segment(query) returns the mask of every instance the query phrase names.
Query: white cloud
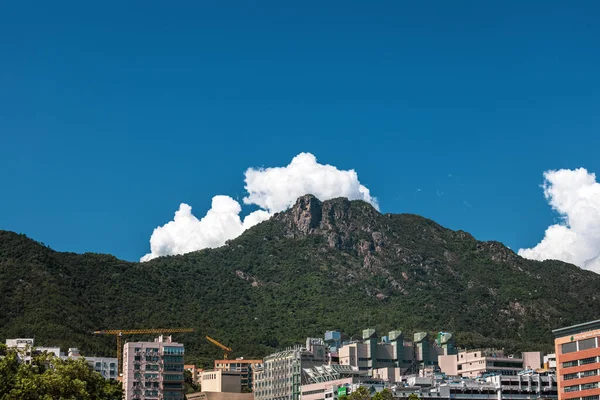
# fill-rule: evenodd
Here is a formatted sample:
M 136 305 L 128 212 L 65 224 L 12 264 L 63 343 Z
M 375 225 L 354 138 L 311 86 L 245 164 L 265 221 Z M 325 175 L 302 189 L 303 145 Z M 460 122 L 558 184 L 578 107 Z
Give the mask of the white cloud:
M 258 169 L 250 168 L 245 172 L 245 179 L 248 196 L 243 199 L 245 204 L 254 204 L 273 213 L 282 211 L 293 205 L 297 198 L 305 194 L 313 194 L 322 201 L 336 197 L 346 197 L 352 200 L 359 199 L 369 202 L 378 208 L 377 200 L 370 195 L 369 189 L 359 183 L 357 173 L 353 170 L 342 171 L 331 165 L 318 164 L 315 156 L 309 153 L 300 153 L 292 159 L 291 163 L 285 167 L 263 168 Z
M 556 259 L 574 264 L 589 270 L 600 273 L 600 184 L 596 180 L 596 175 L 583 168 L 573 170 L 564 169 L 555 171 L 548 171 L 544 173 L 544 195 L 553 209 L 558 212 L 562 219 L 561 223 L 549 226 L 542 241 L 532 249 L 520 249 L 518 254 L 524 257 L 537 260 Z
M 230 196 L 213 196 L 211 208 L 204 217 L 200 220 L 193 215 L 191 206 L 182 203 L 176 212 L 173 220 L 163 226 L 156 227 L 150 239 L 151 252 L 140 258 L 142 262 L 164 255 L 181 254 L 205 248 L 212 248 L 221 246 L 227 241 L 238 236 L 245 230 L 252 226 L 269 218 L 269 214 L 261 210 L 255 211 L 244 218 L 243 223 L 240 217 L 241 205 Z
M 258 205 L 260 209 L 246 216 L 243 221 L 240 217 L 241 207 L 237 201 L 228 196 L 213 196 L 211 208 L 201 220 L 195 217 L 190 206 L 182 202 L 173 220 L 162 226 L 155 228 L 150 240 L 151 252 L 142 257 L 140 261 L 148 261 L 159 256 L 181 254 L 202 249 L 222 246 L 225 242 L 238 236 L 247 229 L 267 219 L 273 214 L 284 210 L 293 205 L 297 198 L 305 194 L 313 194 L 322 201 L 337 197 L 346 197 L 352 200 L 359 199 L 366 201 L 378 208 L 377 200 L 370 195 L 370 190 L 360 184 L 355 170 L 339 170 L 335 166 L 319 164 L 313 154 L 300 152 L 287 167 L 259 168 L 249 168 L 245 173 L 245 188 L 248 194 L 243 200 L 245 204 Z

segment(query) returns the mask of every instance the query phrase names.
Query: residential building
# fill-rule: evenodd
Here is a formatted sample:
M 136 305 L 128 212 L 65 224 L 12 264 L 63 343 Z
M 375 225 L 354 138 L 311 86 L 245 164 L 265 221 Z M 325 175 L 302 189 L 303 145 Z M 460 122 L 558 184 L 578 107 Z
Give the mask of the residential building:
M 236 371 L 211 370 L 201 372 L 200 384 L 203 392 L 218 392 L 241 393 L 241 373 Z
M 117 358 L 103 357 L 87 357 L 82 356 L 77 348 L 69 348 L 67 355 L 61 355 L 61 359 L 75 359 L 84 358 L 89 365 L 92 369 L 100 374 L 106 379 L 118 379 L 118 362 Z
M 503 350 L 489 349 L 478 349 L 469 351 L 463 350 L 454 355 L 440 355 L 438 358 L 438 363 L 442 372 L 448 375 L 455 376 L 460 376 L 472 378 L 492 373 L 506 375 L 516 375 L 525 369 L 539 369 L 541 366 L 541 352 L 529 352 L 523 353 L 521 358 L 516 358 L 512 356 L 506 356 Z
M 171 337 L 160 336 L 153 342 L 129 342 L 124 345 L 123 354 L 123 386 L 125 393 L 125 400 L 139 400 L 162 399 L 166 400 L 177 399 L 184 399 L 184 344 L 173 342 Z
M 576 399 L 581 400 L 598 400 L 600 396 L 600 364 L 599 360 L 600 352 L 599 342 L 600 330 L 600 320 L 597 320 L 554 330 L 552 331 L 555 336 L 556 371 L 558 379 L 558 400 Z
M 60 350 L 60 347 L 54 347 L 36 346 L 35 348 L 34 346 L 33 354 L 38 354 L 45 353 L 50 354 L 56 357 L 60 357 L 62 354 Z
M 251 391 L 253 388 L 253 370 L 260 369 L 263 367 L 263 360 L 246 360 L 242 358 L 238 358 L 234 360 L 214 360 L 214 369 L 226 371 L 236 371 L 240 373 L 241 381 L 241 392 Z
M 20 359 L 28 365 L 31 361 L 32 356 L 45 352 L 51 354 L 64 360 L 69 359 L 77 359 L 82 357 L 77 348 L 69 348 L 67 355 L 62 352 L 59 347 L 54 347 L 34 346 L 34 339 L 8 339 L 6 342 L 7 347 L 12 347 L 20 350 Z M 86 361 L 94 371 L 98 372 L 106 379 L 117 379 L 118 375 L 118 363 L 117 358 L 97 357 L 84 357 Z
M 325 342 L 319 338 L 308 338 L 306 342 L 306 347 L 297 346 L 265 357 L 263 369 L 255 373 L 254 390 L 254 398 L 257 400 L 299 400 L 301 393 L 301 385 L 307 382 L 308 376 L 302 373 L 303 369 L 325 364 L 327 359 L 326 348 Z
M 18 350 L 18 355 L 19 361 L 27 364 L 31 364 L 32 354 L 34 350 L 34 338 L 17 338 L 15 339 L 6 339 L 5 345 L 9 348 L 14 348 Z

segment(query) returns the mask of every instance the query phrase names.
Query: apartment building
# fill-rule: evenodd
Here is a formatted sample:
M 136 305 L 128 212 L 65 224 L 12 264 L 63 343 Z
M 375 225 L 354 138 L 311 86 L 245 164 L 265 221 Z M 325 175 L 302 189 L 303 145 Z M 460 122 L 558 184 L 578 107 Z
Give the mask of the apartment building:
M 472 378 L 491 373 L 505 375 L 516 375 L 521 371 L 528 369 L 540 369 L 542 357 L 540 352 L 528 352 L 522 353 L 522 357 L 518 358 L 505 355 L 503 350 L 489 349 L 479 349 L 468 351 L 459 351 L 459 353 L 454 355 L 440 355 L 438 358 L 438 363 L 442 372 L 451 376 L 460 376 Z
M 30 365 L 34 349 L 34 338 L 16 338 L 14 339 L 6 339 L 5 345 L 9 348 L 13 348 L 18 350 L 18 357 L 19 361 Z
M 34 339 L 30 338 L 22 339 L 6 339 L 6 345 L 10 348 L 17 348 L 19 350 L 19 357 L 22 362 L 31 363 L 32 357 L 38 354 L 46 352 L 64 360 L 69 359 L 78 359 L 83 357 L 77 348 L 69 348 L 66 356 L 58 347 L 34 346 Z M 118 373 L 118 363 L 117 358 L 101 357 L 95 357 L 92 356 L 84 358 L 91 368 L 102 375 L 106 379 L 117 379 Z
M 558 380 L 558 396 L 559 400 L 575 399 L 580 400 L 600 400 L 600 364 L 599 360 L 600 352 L 599 342 L 600 330 L 600 320 L 597 320 L 576 325 L 553 330 L 555 337 L 556 373 Z
M 254 391 L 254 398 L 257 400 L 299 400 L 301 393 L 301 385 L 307 382 L 308 378 L 306 374 L 303 374 L 303 369 L 325 364 L 327 360 L 327 355 L 325 342 L 319 338 L 308 338 L 306 342 L 306 347 L 297 347 L 269 355 L 264 360 L 264 365 L 262 371 L 255 372 Z
M 240 376 L 241 391 L 244 392 L 253 390 L 253 376 L 255 370 L 262 369 L 263 365 L 263 360 L 246 360 L 242 358 L 238 358 L 234 360 L 214 360 L 214 369 L 217 370 L 239 372 Z
M 61 354 L 61 359 L 76 359 L 83 358 L 93 370 L 97 372 L 101 375 L 106 379 L 118 379 L 118 362 L 117 358 L 103 357 L 87 357 L 82 356 L 77 348 L 69 348 L 67 355 Z
M 184 399 L 184 344 L 173 342 L 171 337 L 160 336 L 153 342 L 129 342 L 124 345 L 123 354 L 123 386 L 125 393 L 125 400 L 143 400 L 160 399 L 169 400 Z

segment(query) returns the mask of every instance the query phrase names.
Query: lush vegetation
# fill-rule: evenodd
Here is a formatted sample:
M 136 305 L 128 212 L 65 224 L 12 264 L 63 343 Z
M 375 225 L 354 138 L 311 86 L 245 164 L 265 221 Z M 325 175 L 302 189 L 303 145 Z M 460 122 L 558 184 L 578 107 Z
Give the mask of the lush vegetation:
M 379 392 L 373 394 L 367 387 L 361 386 L 357 390 L 353 392 L 348 395 L 344 395 L 340 396 L 340 400 L 393 400 L 394 398 L 393 394 L 390 390 L 386 388 Z M 416 394 L 411 394 L 408 396 L 408 400 L 421 400 Z
M 364 202 L 337 199 L 323 203 L 307 198 L 292 209 L 258 225 L 221 248 L 157 259 L 147 263 L 129 263 L 108 255 L 58 253 L 22 235 L 0 230 L 0 338 L 35 337 L 36 344 L 80 348 L 84 355 L 115 355 L 115 337 L 97 337 L 90 332 L 99 329 L 126 329 L 182 327 L 196 328 L 194 333 L 173 335 L 186 344 L 187 361 L 208 366 L 213 358 L 223 358 L 220 350 L 203 339 L 206 334 L 233 348 L 236 356 L 262 357 L 270 351 L 303 341 L 306 336 L 321 336 L 327 329 L 340 329 L 352 336 L 374 326 L 381 334 L 401 328 L 409 339 L 414 331 L 453 331 L 460 345 L 470 347 L 493 346 L 515 351 L 526 349 L 551 350 L 553 328 L 598 318 L 600 275 L 557 261 L 539 262 L 522 259 L 498 242 L 479 242 L 465 232 L 447 230 L 432 221 L 413 215 L 382 215 Z M 126 339 L 147 340 L 153 336 L 126 336 Z
M 120 382 L 106 380 L 99 374 L 92 370 L 84 360 L 65 360 L 46 354 L 36 355 L 30 364 L 19 362 L 17 350 L 13 349 L 6 349 L 4 345 L 0 345 L 0 400 L 120 400 L 122 396 L 122 390 Z

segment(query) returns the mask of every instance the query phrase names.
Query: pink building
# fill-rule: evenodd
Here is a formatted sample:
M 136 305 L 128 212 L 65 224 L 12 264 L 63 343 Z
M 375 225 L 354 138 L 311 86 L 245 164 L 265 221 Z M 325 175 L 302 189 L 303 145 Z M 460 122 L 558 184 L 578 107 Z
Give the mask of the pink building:
M 123 358 L 123 386 L 125 393 L 125 400 L 178 399 L 184 400 L 184 344 L 173 342 L 171 337 L 160 336 L 153 342 L 129 342 L 124 345 Z

